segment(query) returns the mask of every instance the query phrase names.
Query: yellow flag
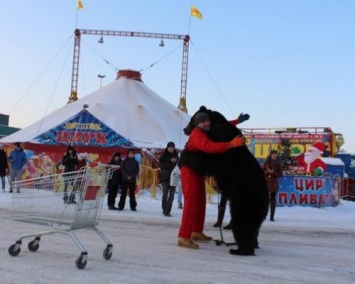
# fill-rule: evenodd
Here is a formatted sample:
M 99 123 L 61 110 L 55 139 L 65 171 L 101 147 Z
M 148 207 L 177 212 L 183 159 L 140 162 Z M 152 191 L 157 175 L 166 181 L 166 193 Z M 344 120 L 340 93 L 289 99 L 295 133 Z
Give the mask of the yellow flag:
M 77 7 L 77 9 L 82 9 L 83 8 L 83 4 L 82 4 L 81 0 L 78 0 Z
M 191 11 L 190 15 L 198 18 L 201 20 L 203 19 L 203 15 L 201 13 L 195 6 L 191 5 Z

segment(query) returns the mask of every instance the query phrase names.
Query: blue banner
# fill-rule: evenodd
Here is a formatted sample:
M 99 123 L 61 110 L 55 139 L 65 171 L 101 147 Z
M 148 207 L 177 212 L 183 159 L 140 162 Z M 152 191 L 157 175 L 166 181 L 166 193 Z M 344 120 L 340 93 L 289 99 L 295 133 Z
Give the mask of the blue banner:
M 277 196 L 277 204 L 280 205 L 292 206 L 297 205 L 318 207 L 331 206 L 337 206 L 339 202 L 339 194 L 341 182 L 341 178 L 331 177 L 317 177 L 313 176 L 291 175 L 279 178 L 280 187 Z
M 85 109 L 84 109 L 76 115 L 44 133 L 34 138 L 34 140 L 42 144 L 53 145 L 65 145 L 74 144 L 78 146 L 113 147 L 122 147 L 127 148 L 134 147 L 133 143 L 128 140 L 107 126 L 91 114 Z

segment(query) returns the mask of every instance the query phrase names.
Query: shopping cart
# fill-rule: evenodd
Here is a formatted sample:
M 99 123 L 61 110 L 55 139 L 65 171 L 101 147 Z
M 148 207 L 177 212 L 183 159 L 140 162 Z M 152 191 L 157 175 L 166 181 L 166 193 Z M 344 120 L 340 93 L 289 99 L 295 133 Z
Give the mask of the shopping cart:
M 8 251 L 11 256 L 17 256 L 21 250 L 22 239 L 34 237 L 34 239 L 28 243 L 28 249 L 32 252 L 39 250 L 39 243 L 42 236 L 58 233 L 63 234 L 68 234 L 74 241 L 81 251 L 80 256 L 76 259 L 75 264 L 77 268 L 84 269 L 87 263 L 88 253 L 73 231 L 79 229 L 85 228 L 94 230 L 107 245 L 103 252 L 104 259 L 108 260 L 112 258 L 113 245 L 97 227 L 105 195 L 105 190 L 113 168 L 108 165 L 101 165 L 93 168 L 87 167 L 79 171 L 73 172 L 69 174 L 59 174 L 44 176 L 37 178 L 24 180 L 14 183 L 14 188 L 20 189 L 18 193 L 15 189 L 12 198 L 12 208 L 14 212 L 12 219 L 18 221 L 49 226 L 50 230 L 42 231 L 21 235 L 14 244 L 9 247 Z

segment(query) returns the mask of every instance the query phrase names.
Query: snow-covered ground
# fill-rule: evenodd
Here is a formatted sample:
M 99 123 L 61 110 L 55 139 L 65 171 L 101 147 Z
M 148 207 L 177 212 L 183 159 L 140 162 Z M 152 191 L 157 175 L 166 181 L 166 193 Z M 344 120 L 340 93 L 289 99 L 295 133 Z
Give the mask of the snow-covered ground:
M 8 249 L 20 235 L 49 229 L 48 227 L 11 220 L 11 193 L 0 193 L 1 242 L 0 267 L 1 283 L 101 283 L 231 283 L 354 283 L 355 275 L 355 228 L 354 224 L 355 210 L 355 202 L 344 201 L 337 207 L 320 208 L 300 207 L 278 207 L 276 213 L 276 222 L 265 221 L 261 230 L 259 239 L 260 247 L 255 256 L 246 257 L 230 255 L 228 251 L 232 246 L 218 245 L 214 242 L 200 244 L 200 250 L 185 249 L 177 247 L 177 237 L 182 211 L 178 209 L 175 200 L 171 218 L 164 216 L 161 211 L 160 200 L 151 199 L 148 193 L 142 194 L 138 199 L 137 212 L 131 212 L 128 207 L 123 211 L 109 211 L 105 202 L 98 227 L 103 231 L 113 244 L 113 255 L 111 260 L 105 260 L 102 255 L 106 245 L 93 230 L 82 229 L 74 232 L 88 251 L 88 262 L 86 268 L 81 270 L 76 268 L 75 261 L 81 252 L 69 236 L 64 234 L 55 234 L 42 237 L 39 250 L 31 253 L 26 246 L 31 239 L 24 239 L 20 254 L 15 257 L 9 256 Z M 217 215 L 217 203 L 208 203 L 207 208 L 205 233 L 221 241 L 220 230 L 212 227 Z M 232 232 L 223 230 L 223 238 L 226 243 L 233 242 Z M 227 213 L 224 224 L 230 220 Z

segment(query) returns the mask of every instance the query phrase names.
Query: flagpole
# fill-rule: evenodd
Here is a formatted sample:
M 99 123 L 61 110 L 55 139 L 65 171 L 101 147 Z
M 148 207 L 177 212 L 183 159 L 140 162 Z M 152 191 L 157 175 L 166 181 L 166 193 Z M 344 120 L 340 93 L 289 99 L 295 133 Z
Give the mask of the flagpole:
M 79 10 L 83 8 L 83 4 L 82 4 L 81 0 L 79 0 L 77 1 L 77 5 L 76 20 L 75 27 L 77 30 L 78 18 Z
M 191 13 L 192 5 L 191 3 L 190 12 L 189 22 L 188 29 L 188 33 L 186 34 L 190 35 L 190 31 L 191 21 Z
M 77 9 L 76 16 L 75 30 L 76 28 L 77 30 L 78 17 L 78 13 L 79 9 Z

